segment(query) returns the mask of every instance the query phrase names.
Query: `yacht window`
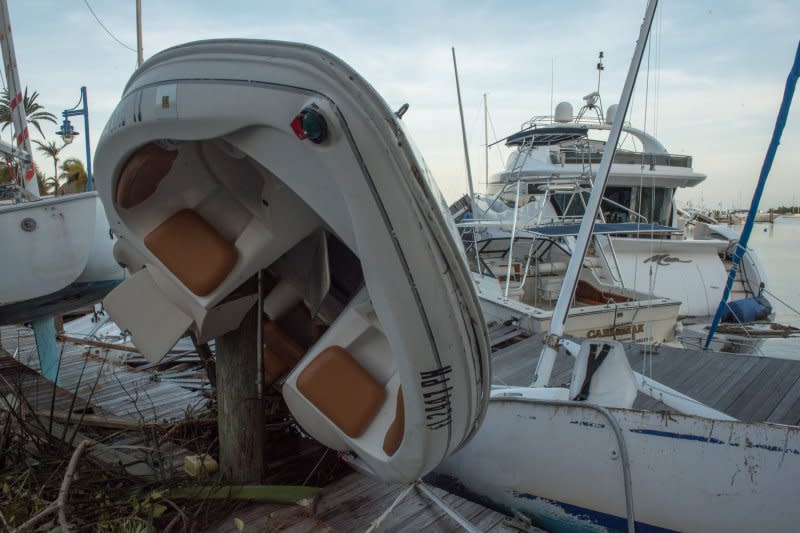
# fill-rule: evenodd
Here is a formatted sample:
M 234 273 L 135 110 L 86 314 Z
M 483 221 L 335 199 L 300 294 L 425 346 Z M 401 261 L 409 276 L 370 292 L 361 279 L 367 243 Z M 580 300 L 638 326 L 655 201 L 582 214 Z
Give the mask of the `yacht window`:
M 605 193 L 604 197 L 607 201 L 602 202 L 602 212 L 607 223 L 621 223 L 631 221 L 635 221 L 636 217 L 624 208 L 631 209 L 632 192 L 632 188 L 628 187 L 607 187 Z
M 637 210 L 647 218 L 648 222 L 665 225 L 670 225 L 672 216 L 672 211 L 673 189 L 658 187 L 642 187 L 639 192 L 638 205 L 641 207 Z
M 583 217 L 585 210 L 585 205 L 589 197 L 589 192 L 582 192 L 583 200 L 579 197 L 579 193 L 575 192 L 563 192 L 553 193 L 550 197 L 552 205 L 558 216 L 563 217 Z

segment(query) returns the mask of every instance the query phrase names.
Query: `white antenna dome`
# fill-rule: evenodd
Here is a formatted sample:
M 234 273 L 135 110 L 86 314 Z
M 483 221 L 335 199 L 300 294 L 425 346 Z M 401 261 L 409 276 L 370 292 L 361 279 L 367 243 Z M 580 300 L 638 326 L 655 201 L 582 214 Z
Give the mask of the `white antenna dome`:
M 618 106 L 617 104 L 610 105 L 606 112 L 605 122 L 610 125 L 612 124 L 615 118 L 617 112 Z
M 573 121 L 573 109 L 572 105 L 568 102 L 564 101 L 559 103 L 555 108 L 554 117 L 555 122 L 564 123 L 568 123 Z

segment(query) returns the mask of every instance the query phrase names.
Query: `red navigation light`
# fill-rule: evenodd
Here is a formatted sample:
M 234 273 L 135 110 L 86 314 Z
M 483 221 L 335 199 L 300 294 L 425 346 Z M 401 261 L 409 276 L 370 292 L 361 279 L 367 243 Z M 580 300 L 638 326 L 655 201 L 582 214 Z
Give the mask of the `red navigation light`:
M 322 143 L 327 137 L 327 124 L 323 115 L 313 105 L 303 109 L 292 121 L 290 125 L 296 136 L 301 140 L 308 139 L 316 144 Z
M 303 114 L 302 112 L 294 118 L 291 123 L 291 127 L 298 139 L 303 140 L 307 138 L 307 135 L 303 128 L 302 121 Z

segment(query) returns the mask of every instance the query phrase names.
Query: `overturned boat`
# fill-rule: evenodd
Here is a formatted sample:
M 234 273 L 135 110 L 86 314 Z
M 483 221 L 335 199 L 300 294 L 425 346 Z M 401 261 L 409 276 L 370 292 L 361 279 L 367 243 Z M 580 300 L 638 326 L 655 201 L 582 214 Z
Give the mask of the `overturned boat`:
M 413 482 L 469 440 L 481 421 L 488 399 L 489 373 L 486 329 L 456 231 L 423 162 L 410 143 L 399 118 L 367 82 L 338 58 L 311 46 L 266 41 L 214 40 L 177 46 L 153 57 L 133 75 L 99 142 L 96 159 L 99 190 L 114 233 L 119 236 L 114 255 L 134 275 L 105 298 L 106 310 L 147 357 L 158 359 L 190 330 L 201 342 L 237 328 L 259 297 L 251 279 L 261 271 L 265 279 L 263 308 L 266 382 L 280 386 L 287 404 L 304 431 L 331 448 L 356 452 L 381 479 Z M 294 335 L 286 321 L 307 324 L 314 334 Z

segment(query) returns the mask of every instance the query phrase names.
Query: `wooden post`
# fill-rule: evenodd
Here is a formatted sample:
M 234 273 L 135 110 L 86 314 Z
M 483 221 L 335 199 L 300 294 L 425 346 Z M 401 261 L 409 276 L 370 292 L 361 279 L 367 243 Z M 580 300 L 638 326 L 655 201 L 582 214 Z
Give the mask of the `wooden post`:
M 220 447 L 220 470 L 224 479 L 231 483 L 261 483 L 264 464 L 264 411 L 262 403 L 258 398 L 257 381 L 257 347 L 258 307 L 254 306 L 247 314 L 238 329 L 227 333 L 216 339 L 216 369 L 219 443 Z

